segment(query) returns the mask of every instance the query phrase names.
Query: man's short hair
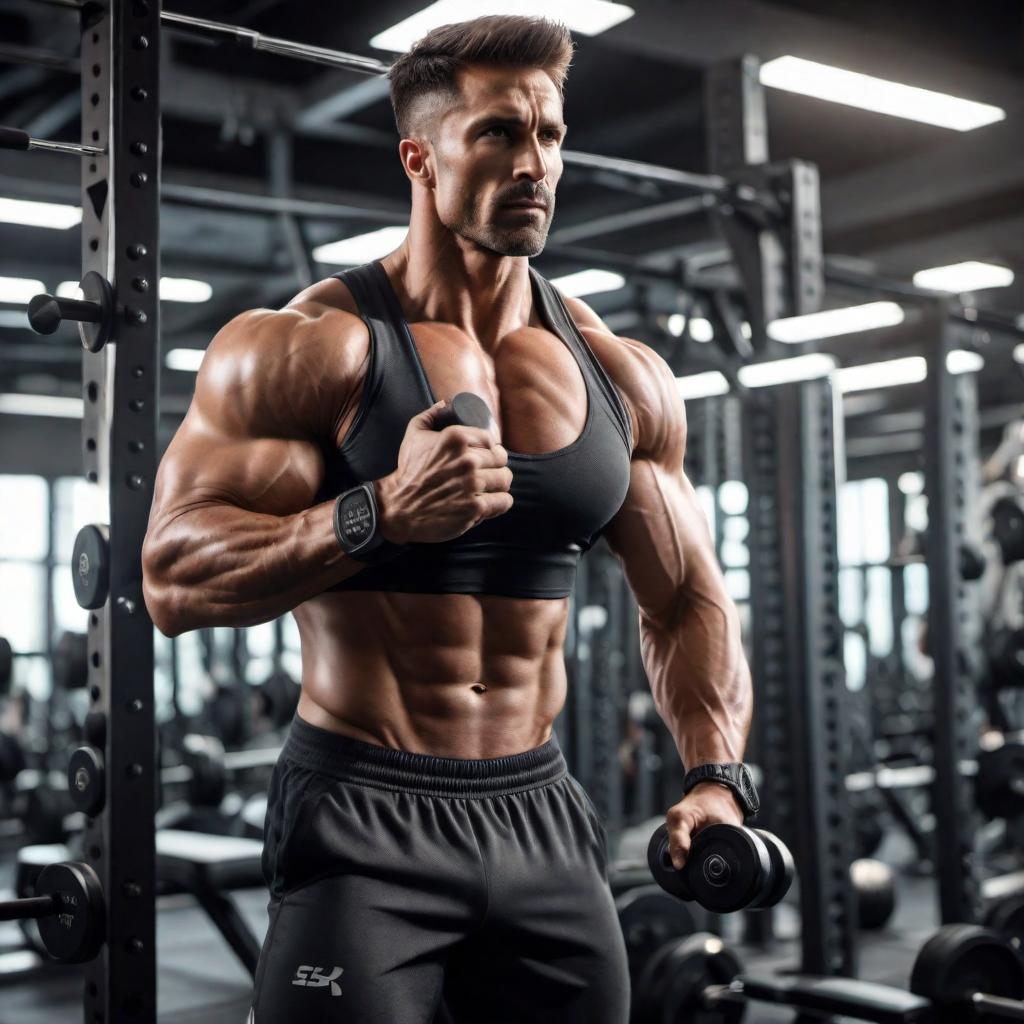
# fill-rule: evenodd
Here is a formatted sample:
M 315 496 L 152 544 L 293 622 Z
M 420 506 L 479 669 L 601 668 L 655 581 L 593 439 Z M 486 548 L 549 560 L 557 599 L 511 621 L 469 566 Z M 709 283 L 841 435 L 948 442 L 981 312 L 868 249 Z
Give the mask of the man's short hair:
M 564 102 L 564 86 L 574 51 L 574 44 L 569 29 L 563 24 L 543 18 L 494 15 L 437 27 L 426 35 L 391 65 L 388 75 L 391 101 L 399 134 L 402 139 L 434 139 L 437 117 L 459 101 L 458 73 L 468 66 L 478 64 L 508 67 L 536 67 L 548 74 Z

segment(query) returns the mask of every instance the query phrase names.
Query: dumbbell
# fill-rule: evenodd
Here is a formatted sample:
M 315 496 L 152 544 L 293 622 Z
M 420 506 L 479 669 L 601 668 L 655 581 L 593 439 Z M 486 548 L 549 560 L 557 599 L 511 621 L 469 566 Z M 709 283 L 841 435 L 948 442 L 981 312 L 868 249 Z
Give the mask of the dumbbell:
M 186 784 L 189 803 L 195 807 L 217 808 L 227 793 L 228 774 L 270 768 L 275 764 L 280 752 L 279 748 L 262 748 L 224 753 L 223 745 L 214 737 L 188 733 L 182 741 L 182 765 L 160 769 L 160 780 L 165 785 Z M 91 818 L 101 813 L 105 797 L 103 753 L 95 747 L 85 746 L 74 750 L 69 762 L 67 783 L 73 805 Z
M 776 836 L 763 830 L 722 824 L 711 825 L 701 830 L 694 838 L 686 864 L 682 871 L 676 870 L 669 855 L 668 826 L 664 823 L 652 835 L 648 848 L 648 864 L 655 881 L 667 892 L 683 900 L 696 902 L 713 913 L 729 913 L 742 909 L 765 909 L 779 903 L 788 891 L 796 872 L 791 852 Z
M 996 1020 L 1024 1020 L 1024 963 L 1009 942 L 987 929 L 971 925 L 949 925 L 939 930 L 920 950 L 913 968 L 909 993 L 903 989 L 849 978 L 790 975 L 743 975 L 741 961 L 722 939 L 709 933 L 699 933 L 664 945 L 652 956 L 635 985 L 631 1024 L 675 1024 L 686 1020 L 707 1024 L 737 1024 L 751 1002 L 763 1002 L 807 1011 L 815 1017 L 839 1017 L 890 1024 L 895 1021 L 926 1021 L 930 1024 L 987 1024 Z
M 54 959 L 64 963 L 82 963 L 95 958 L 104 940 L 105 926 L 105 903 L 99 878 L 89 865 L 81 862 L 61 862 L 44 867 L 33 884 L 34 896 L 0 902 L 0 921 L 37 921 L 39 934 L 46 950 Z
M 436 420 L 438 430 L 442 430 L 449 426 L 456 425 L 468 426 L 489 429 L 493 418 L 490 408 L 484 400 L 474 393 L 470 392 L 462 392 L 455 395 L 438 416 Z

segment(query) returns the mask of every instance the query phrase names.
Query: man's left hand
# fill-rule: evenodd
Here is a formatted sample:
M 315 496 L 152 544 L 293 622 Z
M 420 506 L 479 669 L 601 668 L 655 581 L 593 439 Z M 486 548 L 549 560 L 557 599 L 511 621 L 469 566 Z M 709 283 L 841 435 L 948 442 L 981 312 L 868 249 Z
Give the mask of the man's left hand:
M 743 826 L 744 816 L 731 790 L 723 785 L 711 782 L 702 782 L 693 788 L 686 797 L 667 811 L 666 820 L 669 832 L 669 847 L 671 859 L 677 870 L 682 869 L 688 856 L 693 838 L 700 830 L 709 825 L 718 823 Z

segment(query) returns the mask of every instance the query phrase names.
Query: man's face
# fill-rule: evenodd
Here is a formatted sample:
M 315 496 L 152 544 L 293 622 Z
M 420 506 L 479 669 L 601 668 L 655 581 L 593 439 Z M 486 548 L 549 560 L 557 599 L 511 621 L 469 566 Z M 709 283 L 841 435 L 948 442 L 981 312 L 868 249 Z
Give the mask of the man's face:
M 437 162 L 436 208 L 440 220 L 450 230 L 497 254 L 509 256 L 535 256 L 543 250 L 554 212 L 555 189 L 562 172 L 561 147 L 566 129 L 562 119 L 562 104 L 556 87 L 543 70 L 473 66 L 460 73 L 461 106 L 441 117 L 434 146 Z M 543 206 L 515 208 L 507 204 L 529 199 Z

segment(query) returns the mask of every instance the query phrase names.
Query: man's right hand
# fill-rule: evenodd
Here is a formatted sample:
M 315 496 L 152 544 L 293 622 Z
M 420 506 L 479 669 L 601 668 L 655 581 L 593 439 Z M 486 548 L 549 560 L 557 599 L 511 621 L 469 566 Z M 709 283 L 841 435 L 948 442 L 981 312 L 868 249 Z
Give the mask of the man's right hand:
M 514 502 L 510 491 L 512 480 L 507 451 L 498 441 L 498 427 L 493 421 L 491 429 L 454 425 L 437 430 L 438 421 L 447 403 L 441 401 L 410 420 L 399 451 L 396 471 L 375 482 L 380 519 L 380 530 L 385 539 L 398 543 L 438 543 L 458 537 L 480 522 L 507 512 Z

